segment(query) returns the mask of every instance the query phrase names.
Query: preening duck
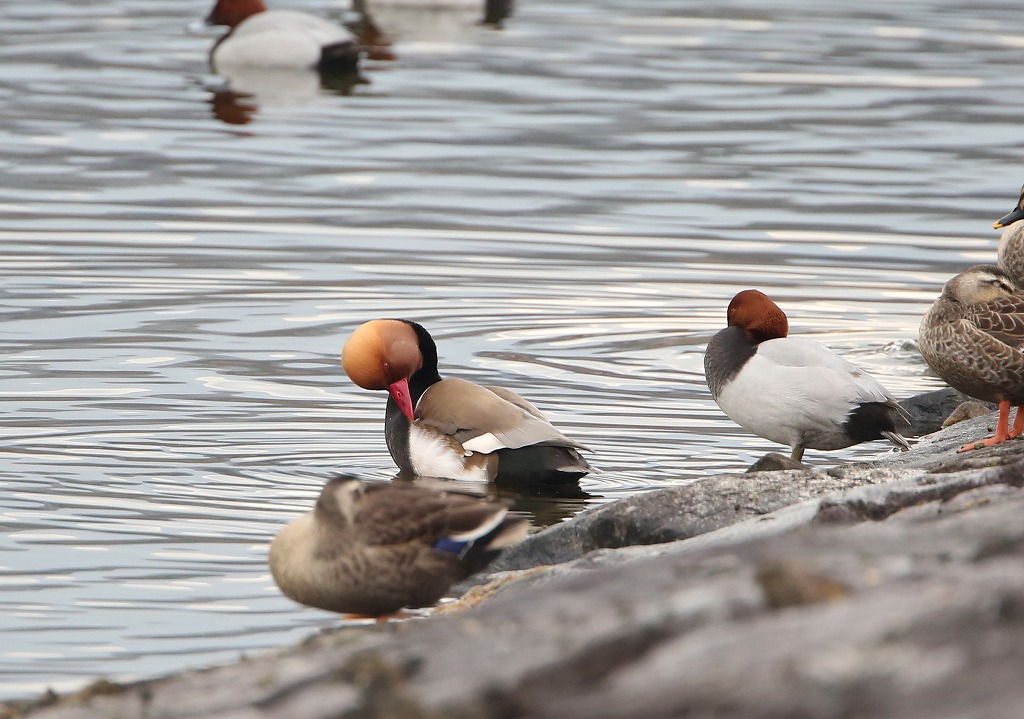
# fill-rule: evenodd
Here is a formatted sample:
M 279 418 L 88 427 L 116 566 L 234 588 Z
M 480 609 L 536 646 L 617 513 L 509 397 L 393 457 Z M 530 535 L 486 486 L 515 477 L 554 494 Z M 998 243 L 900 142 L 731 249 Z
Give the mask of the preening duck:
M 423 326 L 409 320 L 385 319 L 369 321 L 356 329 L 345 344 L 342 355 L 343 369 L 353 382 L 364 389 L 389 391 L 385 417 L 385 437 L 390 452 L 403 474 L 516 483 L 540 483 L 549 484 L 574 482 L 592 470 L 578 450 L 587 449 L 559 432 L 534 405 L 513 392 L 500 387 L 478 385 L 462 379 L 442 379 L 438 371 L 438 357 L 435 342 Z
M 993 265 L 978 265 L 965 270 L 945 283 L 941 294 L 924 316 L 919 331 L 919 348 L 928 365 L 951 386 L 974 398 L 999 404 L 999 416 L 995 436 L 961 446 L 960 452 L 993 445 L 1022 434 L 1024 426 L 1024 295 L 1016 292 L 1014 282 L 1003 268 Z M 1012 429 L 1008 426 L 1011 405 L 1017 407 Z
M 788 336 L 788 320 L 783 311 L 764 293 L 751 289 L 738 293 L 730 302 L 727 312 L 727 327 L 716 334 L 708 344 L 704 360 L 706 381 L 717 404 L 735 422 L 759 436 L 791 447 L 793 460 L 801 460 L 805 449 L 833 450 L 884 437 L 903 450 L 910 446 L 897 430 L 898 422 L 909 423 L 909 416 L 880 383 L 827 348 L 810 340 Z
M 228 26 L 231 30 L 216 42 L 210 54 L 210 63 L 216 73 L 231 69 L 264 68 L 299 70 L 354 70 L 358 62 L 359 48 L 357 38 L 344 27 L 312 14 L 291 10 L 268 10 L 263 0 L 217 0 L 207 20 L 207 24 Z
M 1016 207 L 1007 215 L 996 221 L 992 226 L 996 229 L 1003 229 L 998 249 L 998 264 L 1011 279 L 1016 289 L 1024 291 L 1024 221 L 1024 191 L 1023 187 Z
M 379 618 L 405 608 L 427 607 L 436 603 L 453 584 L 484 568 L 503 549 L 526 537 L 528 520 L 509 515 L 506 505 L 455 492 L 440 492 L 401 482 L 366 483 L 345 474 L 328 480 L 312 510 L 281 529 L 271 543 L 268 560 L 272 576 L 283 594 L 300 603 L 325 610 Z

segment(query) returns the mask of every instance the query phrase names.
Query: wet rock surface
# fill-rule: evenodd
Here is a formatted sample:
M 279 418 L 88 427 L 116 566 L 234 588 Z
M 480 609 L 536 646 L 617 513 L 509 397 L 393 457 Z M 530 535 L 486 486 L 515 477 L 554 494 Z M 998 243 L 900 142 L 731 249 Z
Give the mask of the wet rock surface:
M 990 432 L 994 415 L 960 423 L 880 462 L 814 470 L 719 476 L 608 505 L 541 533 L 502 559 L 505 571 L 446 611 L 426 620 L 327 631 L 299 646 L 235 664 L 121 687 L 113 685 L 25 710 L 30 717 L 62 717 L 418 717 L 1019 717 L 1024 696 L 1024 440 L 961 455 L 955 449 Z

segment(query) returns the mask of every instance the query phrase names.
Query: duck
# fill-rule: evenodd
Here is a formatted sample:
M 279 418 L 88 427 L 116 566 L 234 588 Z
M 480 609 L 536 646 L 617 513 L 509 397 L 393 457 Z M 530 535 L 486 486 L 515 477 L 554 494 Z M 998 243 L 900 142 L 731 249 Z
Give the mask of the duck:
M 976 265 L 956 275 L 945 283 L 941 293 L 923 317 L 919 332 L 919 349 L 928 366 L 950 386 L 976 399 L 999 404 L 999 414 L 995 434 L 991 437 L 963 445 L 958 452 L 996 445 L 1020 435 L 1024 425 L 1024 297 L 1007 271 L 999 265 Z M 1011 406 L 1017 407 L 1013 427 L 1008 426 Z
M 441 379 L 438 368 L 438 352 L 433 338 L 420 323 L 403 319 L 378 319 L 365 322 L 352 333 L 343 346 L 342 367 L 353 383 L 366 390 L 387 390 L 389 394 L 385 415 L 385 437 L 388 448 L 401 473 L 408 475 L 515 484 L 566 484 L 575 482 L 593 470 L 579 452 L 588 448 L 566 437 L 550 423 L 538 408 L 515 392 L 496 386 L 484 386 L 459 378 Z
M 333 612 L 383 619 L 405 608 L 429 607 L 437 602 L 453 584 L 483 569 L 503 550 L 526 537 L 529 521 L 509 513 L 507 504 L 453 491 L 440 491 L 403 482 L 364 482 L 354 475 L 340 474 L 326 480 L 313 509 L 279 530 L 269 546 L 268 563 L 274 581 L 284 595 L 301 604 Z
M 357 38 L 345 28 L 327 20 L 305 12 L 292 10 L 269 10 L 262 0 L 217 0 L 206 21 L 208 25 L 226 25 L 231 29 L 216 42 L 210 53 L 210 63 L 216 73 L 233 69 L 258 68 L 285 70 L 353 71 L 357 68 L 360 49 Z
M 708 343 L 704 358 L 705 377 L 714 400 L 727 416 L 744 428 L 765 439 L 791 447 L 791 460 L 802 461 L 805 449 L 834 450 L 873 440 L 885 438 L 900 449 L 909 449 L 909 443 L 897 430 L 897 423 L 910 423 L 909 415 L 877 380 L 819 343 L 803 338 L 789 336 L 788 318 L 780 307 L 765 294 L 757 289 L 747 289 L 735 295 L 727 308 L 727 327 L 714 335 Z
M 998 249 L 997 261 L 1000 266 L 1012 280 L 1016 289 L 1020 290 L 1024 289 L 1024 221 L 1024 190 L 1023 186 L 1016 207 L 1009 213 L 992 224 L 995 229 L 1003 229 Z

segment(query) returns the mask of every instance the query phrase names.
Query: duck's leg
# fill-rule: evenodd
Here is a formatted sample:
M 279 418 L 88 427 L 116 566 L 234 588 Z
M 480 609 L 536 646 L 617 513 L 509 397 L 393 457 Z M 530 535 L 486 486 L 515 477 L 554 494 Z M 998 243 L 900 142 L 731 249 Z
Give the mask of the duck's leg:
M 966 444 L 959 448 L 958 453 L 995 445 L 1006 441 L 1010 435 L 1008 430 L 1009 416 L 1011 404 L 1009 400 L 1002 400 L 999 404 L 999 418 L 997 422 L 996 432 L 994 436 L 974 442 Z M 1016 427 L 1017 422 L 1015 417 L 1014 427 Z
M 352 613 L 342 613 L 339 618 L 343 621 L 364 622 L 372 620 L 377 624 L 385 624 L 393 620 L 400 621 L 415 618 L 419 616 L 403 609 L 400 609 L 395 612 L 381 615 L 372 615 Z
M 791 458 L 797 462 L 801 462 L 804 452 L 804 447 L 800 445 L 796 445 L 792 447 Z
M 1013 424 L 1008 433 L 1008 438 L 1014 438 L 1021 435 L 1024 430 L 1024 405 L 1017 405 L 1016 407 Z

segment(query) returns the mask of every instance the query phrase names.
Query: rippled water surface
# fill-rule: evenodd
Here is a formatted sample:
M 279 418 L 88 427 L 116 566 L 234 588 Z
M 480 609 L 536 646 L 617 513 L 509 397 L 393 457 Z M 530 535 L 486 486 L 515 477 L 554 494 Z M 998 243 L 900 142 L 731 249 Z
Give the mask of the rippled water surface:
M 381 435 L 384 395 L 354 389 L 337 364 L 343 338 L 360 322 L 385 315 L 418 319 L 435 334 L 447 374 L 509 386 L 535 401 L 569 435 L 589 445 L 602 472 L 582 481 L 585 498 L 519 498 L 541 527 L 596 503 L 745 466 L 774 446 L 739 429 L 716 409 L 703 383 L 702 350 L 734 292 L 754 285 L 772 294 L 789 314 L 793 331 L 821 340 L 876 374 L 898 397 L 935 387 L 913 345 L 919 318 L 945 279 L 969 263 L 993 260 L 997 239 L 989 224 L 1012 207 L 1022 180 L 1020 4 L 1008 2 L 662 2 L 654 0 L 521 0 L 500 29 L 475 24 L 480 9 L 463 2 L 448 11 L 377 5 L 375 21 L 395 42 L 374 52 L 359 82 L 320 88 L 316 77 L 226 88 L 205 66 L 212 37 L 183 29 L 209 10 L 206 2 L 7 0 L 0 7 L 0 238 L 4 407 L 0 456 L 0 698 L 78 686 L 96 674 L 125 679 L 210 663 L 296 639 L 336 619 L 281 598 L 264 568 L 265 545 L 280 525 L 310 506 L 326 473 L 344 469 L 383 479 L 394 472 Z M 807 459 L 820 466 L 888 451 L 873 443 Z M 352 21 L 339 2 L 274 2 Z

